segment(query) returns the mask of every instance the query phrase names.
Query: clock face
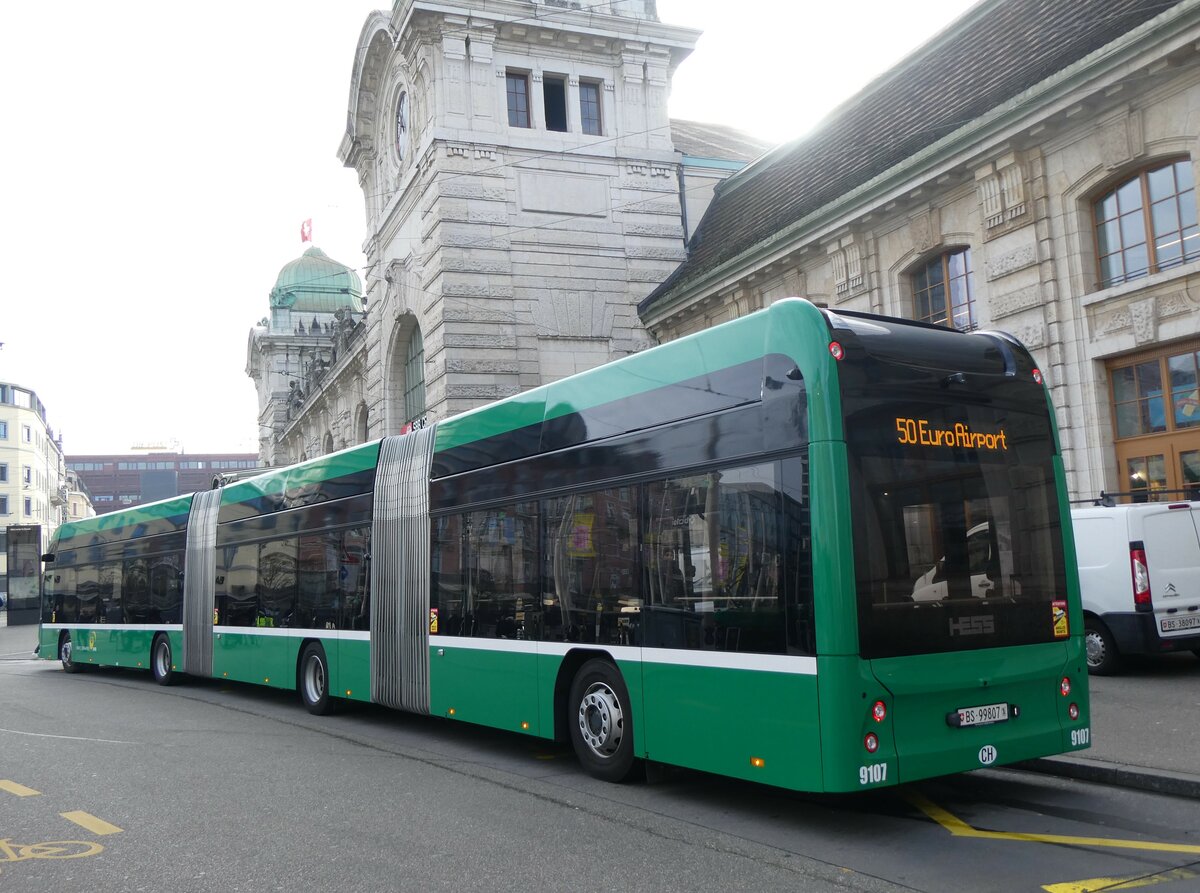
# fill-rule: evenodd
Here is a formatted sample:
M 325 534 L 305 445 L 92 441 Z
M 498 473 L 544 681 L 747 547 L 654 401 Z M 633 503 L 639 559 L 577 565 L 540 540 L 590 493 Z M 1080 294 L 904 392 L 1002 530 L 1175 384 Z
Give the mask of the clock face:
M 397 155 L 401 160 L 405 159 L 408 134 L 408 106 L 407 91 L 400 93 L 396 106 L 395 141 Z

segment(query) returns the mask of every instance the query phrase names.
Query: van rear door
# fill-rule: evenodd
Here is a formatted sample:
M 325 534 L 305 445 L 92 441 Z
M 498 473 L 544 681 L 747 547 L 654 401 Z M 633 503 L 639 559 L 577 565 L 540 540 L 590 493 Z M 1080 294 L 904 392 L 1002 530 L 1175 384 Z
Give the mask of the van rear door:
M 1156 512 L 1146 514 L 1143 519 L 1143 539 L 1150 579 L 1150 588 L 1157 632 L 1163 639 L 1200 635 L 1200 520 L 1200 503 L 1177 503 Z

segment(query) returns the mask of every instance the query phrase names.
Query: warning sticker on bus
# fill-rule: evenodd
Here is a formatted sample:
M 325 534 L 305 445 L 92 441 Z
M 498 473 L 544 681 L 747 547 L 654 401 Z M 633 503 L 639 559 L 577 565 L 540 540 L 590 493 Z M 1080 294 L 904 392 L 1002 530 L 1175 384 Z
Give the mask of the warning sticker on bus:
M 1052 615 L 1054 635 L 1057 638 L 1069 637 L 1069 623 L 1067 613 L 1067 602 L 1064 600 L 1057 600 L 1052 602 Z

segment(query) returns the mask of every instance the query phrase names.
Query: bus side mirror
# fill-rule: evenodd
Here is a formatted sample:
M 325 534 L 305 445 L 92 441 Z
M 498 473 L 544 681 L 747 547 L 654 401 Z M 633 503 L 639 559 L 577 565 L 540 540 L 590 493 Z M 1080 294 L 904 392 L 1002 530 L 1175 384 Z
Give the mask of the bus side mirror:
M 41 561 L 45 563 L 52 563 L 55 561 L 55 557 L 54 553 L 46 553 L 41 556 Z

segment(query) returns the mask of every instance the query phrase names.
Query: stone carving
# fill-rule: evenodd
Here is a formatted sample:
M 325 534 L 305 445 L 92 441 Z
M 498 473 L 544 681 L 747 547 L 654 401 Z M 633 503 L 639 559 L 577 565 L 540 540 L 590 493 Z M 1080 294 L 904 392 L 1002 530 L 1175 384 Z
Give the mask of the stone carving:
M 846 238 L 838 245 L 830 248 L 829 252 L 834 274 L 835 290 L 839 300 L 848 298 L 863 287 L 864 279 L 861 250 L 858 244 L 850 238 Z
M 986 276 L 989 282 L 1033 265 L 1037 262 L 1037 254 L 1035 246 L 1030 245 L 994 258 L 989 258 L 986 264 Z
M 991 315 L 993 319 L 1001 319 L 1037 306 L 1041 303 L 1041 295 L 1040 286 L 1035 285 L 993 298 L 990 302 Z
M 1132 303 L 1129 307 L 1135 340 L 1139 345 L 1152 343 L 1157 337 L 1157 331 L 1158 315 L 1156 305 L 1156 298 L 1151 297 Z
M 919 253 L 927 252 L 941 241 L 939 222 L 934 219 L 938 215 L 936 210 L 929 210 L 910 219 L 908 225 L 909 239 L 914 250 Z

